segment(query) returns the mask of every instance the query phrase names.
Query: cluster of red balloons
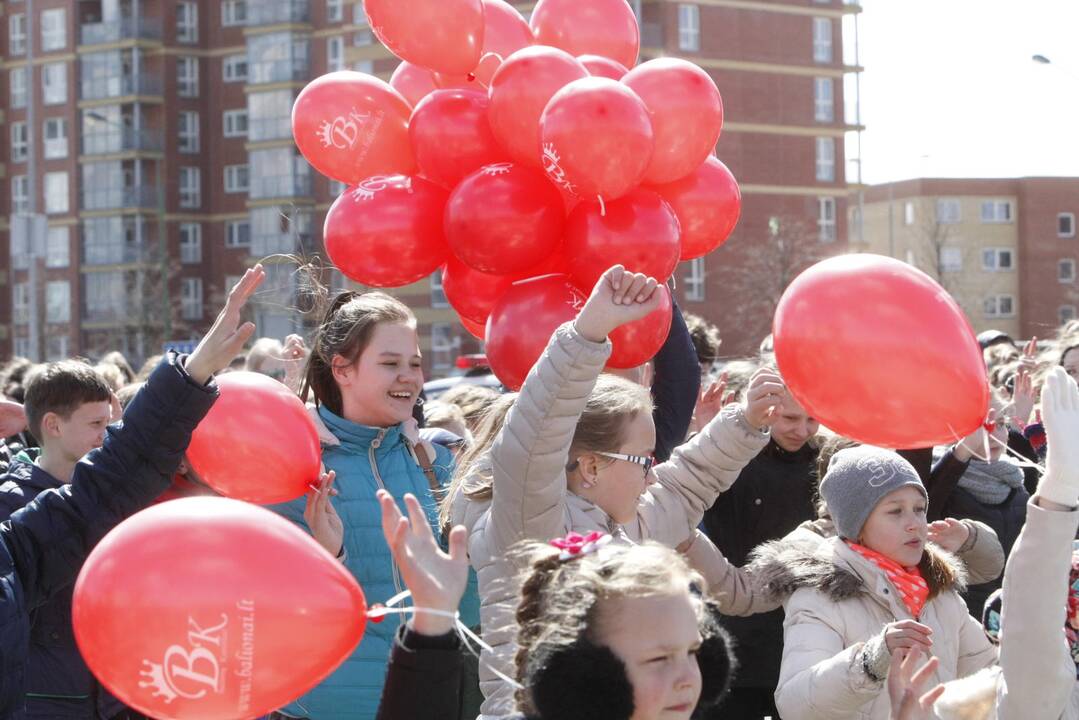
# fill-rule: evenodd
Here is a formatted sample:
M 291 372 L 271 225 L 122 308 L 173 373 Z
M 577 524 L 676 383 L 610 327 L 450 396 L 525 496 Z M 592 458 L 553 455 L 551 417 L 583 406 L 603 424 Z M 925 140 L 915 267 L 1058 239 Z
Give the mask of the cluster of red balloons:
M 626 0 L 538 0 L 529 23 L 505 0 L 365 0 L 366 14 L 377 37 L 402 61 L 388 84 L 370 75 L 345 71 L 322 76 L 303 89 L 293 108 L 293 131 L 298 148 L 316 169 L 351 186 L 329 209 L 324 230 L 327 254 L 344 275 L 369 286 L 394 287 L 416 282 L 442 267 L 444 293 L 470 332 L 487 341 L 493 369 L 510 387 L 518 386 L 554 328 L 533 318 L 573 317 L 576 311 L 553 283 L 533 283 L 509 296 L 513 283 L 554 272 L 586 296 L 605 269 L 617 263 L 666 281 L 680 261 L 704 256 L 727 240 L 740 215 L 741 197 L 732 174 L 713 154 L 722 127 L 723 107 L 719 91 L 708 73 L 688 61 L 664 57 L 636 65 L 640 45 L 637 19 Z M 669 303 L 637 331 L 616 336 L 612 367 L 630 367 L 650 359 L 664 342 Z M 534 334 L 527 353 L 511 352 L 509 335 Z

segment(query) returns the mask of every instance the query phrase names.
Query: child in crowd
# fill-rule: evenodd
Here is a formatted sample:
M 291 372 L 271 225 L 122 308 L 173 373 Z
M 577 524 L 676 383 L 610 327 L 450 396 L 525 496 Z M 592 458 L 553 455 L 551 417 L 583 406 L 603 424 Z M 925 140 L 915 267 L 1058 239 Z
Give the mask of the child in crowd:
M 31 423 L 46 425 L 43 431 L 61 451 L 54 455 L 48 450 L 50 473 L 61 485 L 44 491 L 0 525 L 0 718 L 19 717 L 25 710 L 27 687 L 35 678 L 27 678 L 27 661 L 37 629 L 32 623 L 30 614 L 60 592 L 68 592 L 88 552 L 104 534 L 127 516 L 149 504 L 166 487 L 190 439 L 192 431 L 209 410 L 217 394 L 211 380 L 214 373 L 224 367 L 255 329 L 251 323 L 240 324 L 241 308 L 262 279 L 262 268 L 249 270 L 231 292 L 225 308 L 193 353 L 185 359 L 170 353 L 155 370 L 129 408 L 125 423 L 110 427 L 103 442 L 65 474 L 68 453 L 72 451 L 73 440 L 51 435 L 57 409 L 42 413 L 39 397 L 29 395 L 38 410 L 30 409 Z M 48 717 L 69 717 L 63 711 L 51 707 Z M 80 427 L 78 437 L 94 434 Z M 51 682 L 68 681 L 66 677 L 50 677 Z
M 406 435 L 403 424 L 410 419 L 424 381 L 415 318 L 407 306 L 386 294 L 345 292 L 333 301 L 316 333 L 308 362 L 301 398 L 315 397 L 311 415 L 318 429 L 325 467 L 336 472 L 334 504 L 345 529 L 342 545 L 328 549 L 342 559 L 370 598 L 386 599 L 405 589 L 398 569 L 380 536 L 380 512 L 375 492 L 384 488 L 400 497 L 409 492 L 420 499 L 432 527 L 437 526 L 437 497 L 454 467 L 450 451 Z M 334 673 L 296 702 L 279 711 L 286 717 L 307 717 L 316 720 L 341 720 L 374 716 L 382 689 L 387 660 L 398 623 L 392 617 L 380 624 L 370 624 L 356 650 Z M 305 500 L 299 499 L 273 509 L 304 527 Z
M 484 654 L 481 669 L 485 717 L 509 714 L 513 709 L 512 691 L 491 669 L 511 676 L 515 629 L 512 617 L 518 591 L 515 568 L 508 549 L 521 540 L 546 540 L 573 531 L 584 534 L 594 531 L 610 532 L 619 542 L 639 542 L 651 538 L 673 547 L 690 538 L 703 513 L 767 441 L 770 416 L 778 404 L 782 385 L 772 373 L 759 373 L 748 393 L 748 404 L 727 407 L 700 435 L 676 450 L 669 462 L 652 467 L 656 438 L 649 389 L 601 372 L 612 349 L 607 335 L 621 325 L 649 315 L 658 304 L 655 280 L 614 266 L 603 275 L 577 319 L 560 327 L 528 376 L 490 450 L 491 502 L 470 530 L 469 556 L 479 578 L 484 638 L 495 650 Z

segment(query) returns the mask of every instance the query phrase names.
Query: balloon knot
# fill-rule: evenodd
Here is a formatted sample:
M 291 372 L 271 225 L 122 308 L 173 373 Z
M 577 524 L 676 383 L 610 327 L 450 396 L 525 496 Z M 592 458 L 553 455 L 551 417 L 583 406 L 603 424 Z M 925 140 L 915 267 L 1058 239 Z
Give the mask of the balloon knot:
M 376 624 L 380 623 L 385 619 L 385 615 L 382 611 L 386 606 L 377 603 L 372 605 L 368 614 L 369 621 Z
M 600 206 L 601 212 L 601 217 L 605 217 L 606 213 L 605 208 L 605 204 L 602 195 L 596 195 Z
M 470 83 L 475 81 L 477 77 L 475 73 L 470 71 L 467 75 L 467 79 Z

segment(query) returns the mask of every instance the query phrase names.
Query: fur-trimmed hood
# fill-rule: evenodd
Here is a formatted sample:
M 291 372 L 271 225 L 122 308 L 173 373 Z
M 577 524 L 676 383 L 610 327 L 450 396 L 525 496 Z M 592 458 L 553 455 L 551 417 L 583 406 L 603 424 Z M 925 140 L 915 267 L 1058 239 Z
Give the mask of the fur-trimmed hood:
M 758 579 L 765 595 L 779 602 L 784 602 L 797 590 L 804 587 L 818 590 L 835 603 L 873 591 L 867 584 L 867 572 L 881 572 L 848 547 L 842 539 L 834 537 L 816 544 L 783 539 L 765 543 L 755 549 L 750 558 L 751 571 Z M 919 566 L 930 590 L 930 599 L 948 590 L 963 591 L 966 585 L 966 572 L 964 566 L 956 557 L 933 544 L 927 544 Z

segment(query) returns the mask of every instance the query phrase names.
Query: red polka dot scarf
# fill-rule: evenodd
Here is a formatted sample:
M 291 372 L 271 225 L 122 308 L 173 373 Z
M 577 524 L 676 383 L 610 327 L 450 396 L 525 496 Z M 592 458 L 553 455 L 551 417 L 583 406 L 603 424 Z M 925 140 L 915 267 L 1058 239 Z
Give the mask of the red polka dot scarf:
M 913 618 L 917 619 L 928 598 L 929 588 L 918 567 L 905 568 L 895 561 L 867 547 L 852 542 L 848 542 L 849 547 L 873 563 L 884 572 Z

